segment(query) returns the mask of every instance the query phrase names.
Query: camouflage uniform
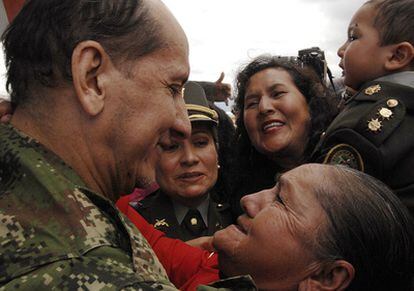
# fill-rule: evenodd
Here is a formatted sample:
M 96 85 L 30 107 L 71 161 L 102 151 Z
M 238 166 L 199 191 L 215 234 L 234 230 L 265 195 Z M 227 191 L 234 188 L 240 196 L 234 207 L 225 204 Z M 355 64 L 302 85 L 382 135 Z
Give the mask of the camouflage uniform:
M 0 290 L 12 289 L 41 290 L 54 288 L 61 290 L 86 289 L 113 290 L 125 289 L 152 290 L 176 290 L 169 281 L 165 272 L 149 245 L 139 232 L 114 206 L 111 202 L 87 189 L 76 173 L 58 157 L 31 138 L 23 135 L 11 126 L 0 125 Z

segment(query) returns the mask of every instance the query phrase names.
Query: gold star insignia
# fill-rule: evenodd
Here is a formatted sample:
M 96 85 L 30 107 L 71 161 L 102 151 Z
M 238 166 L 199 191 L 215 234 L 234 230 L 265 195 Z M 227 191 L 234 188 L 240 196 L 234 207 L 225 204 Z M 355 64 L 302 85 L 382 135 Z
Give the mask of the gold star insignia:
M 390 109 L 386 108 L 385 109 L 384 107 L 379 110 L 379 115 L 384 118 L 386 119 L 390 119 L 392 117 L 393 113 Z
M 364 92 L 368 95 L 372 95 L 377 93 L 381 90 L 381 86 L 378 84 L 376 85 L 371 86 L 367 88 L 366 88 Z
M 377 118 L 376 119 L 372 119 L 369 121 L 368 122 L 368 129 L 373 132 L 376 133 L 380 131 L 381 131 L 382 126 L 382 122 Z

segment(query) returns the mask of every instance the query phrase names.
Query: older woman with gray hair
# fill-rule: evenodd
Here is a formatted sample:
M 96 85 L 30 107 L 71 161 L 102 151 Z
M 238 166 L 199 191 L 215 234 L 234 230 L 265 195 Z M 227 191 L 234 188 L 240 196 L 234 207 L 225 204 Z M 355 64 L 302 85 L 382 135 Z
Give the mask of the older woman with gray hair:
M 238 219 L 238 226 L 230 226 L 214 235 L 213 244 L 218 253 L 220 271 L 227 276 L 247 274 L 251 275 L 259 289 L 272 290 L 412 290 L 414 266 L 414 226 L 412 218 L 403 204 L 385 185 L 376 179 L 365 174 L 345 167 L 314 164 L 307 164 L 291 170 L 280 176 L 275 187 L 242 198 L 242 205 L 247 213 Z

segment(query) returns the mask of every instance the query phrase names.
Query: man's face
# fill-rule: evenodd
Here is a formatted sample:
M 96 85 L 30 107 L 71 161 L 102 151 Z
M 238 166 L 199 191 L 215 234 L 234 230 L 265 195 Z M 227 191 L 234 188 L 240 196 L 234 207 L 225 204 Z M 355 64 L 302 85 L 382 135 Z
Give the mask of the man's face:
M 108 136 L 110 150 L 112 154 L 110 166 L 112 185 L 116 185 L 114 191 L 121 191 L 126 194 L 138 183 L 146 178 L 144 172 L 148 174 L 148 169 L 153 169 L 154 160 L 151 156 L 158 142 L 161 135 L 179 133 L 184 137 L 190 134 L 191 127 L 187 114 L 182 96 L 182 88 L 189 75 L 188 44 L 184 33 L 174 18 L 162 4 L 157 2 L 151 3 L 149 8 L 157 12 L 156 19 L 162 28 L 161 32 L 165 47 L 138 59 L 120 65 L 129 70 L 127 74 L 120 69 L 111 76 L 111 83 L 108 93 L 107 107 L 110 112 L 109 128 L 106 129 Z
M 246 214 L 238 218 L 238 226 L 232 225 L 214 235 L 213 245 L 218 250 L 220 270 L 229 276 L 245 274 L 250 274 L 260 289 L 285 290 L 297 290 L 299 283 L 311 273 L 317 265 L 309 247 L 324 219 L 325 214 L 314 194 L 315 186 L 322 182 L 325 169 L 312 165 L 299 167 L 284 174 L 274 188 L 251 195 L 247 200 L 256 201 L 261 205 L 260 210 L 254 218 L 249 218 Z M 271 195 L 274 199 L 268 199 Z

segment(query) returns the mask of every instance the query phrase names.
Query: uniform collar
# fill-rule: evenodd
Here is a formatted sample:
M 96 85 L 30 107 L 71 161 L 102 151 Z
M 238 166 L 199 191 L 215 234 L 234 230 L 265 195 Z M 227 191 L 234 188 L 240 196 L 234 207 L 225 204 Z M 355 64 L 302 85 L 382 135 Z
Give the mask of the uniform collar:
M 401 72 L 388 75 L 379 78 L 374 81 L 383 81 L 390 82 L 414 88 L 414 71 L 403 71 L 405 72 Z
M 179 224 L 183 222 L 185 216 L 190 208 L 181 204 L 176 201 L 172 199 L 171 199 L 173 204 L 175 215 Z M 207 195 L 205 200 L 196 208 L 200 213 L 204 223 L 208 228 L 208 214 L 209 204 L 210 202 L 209 195 Z

